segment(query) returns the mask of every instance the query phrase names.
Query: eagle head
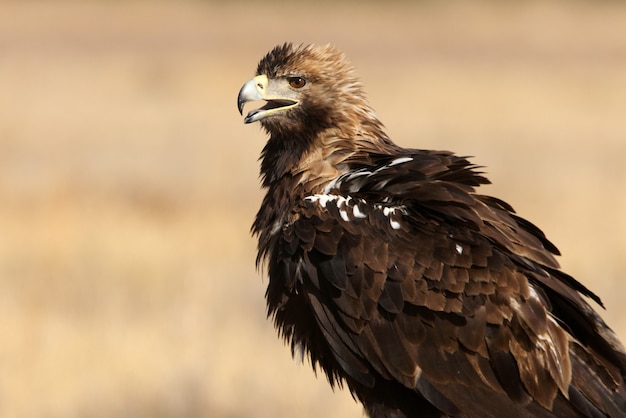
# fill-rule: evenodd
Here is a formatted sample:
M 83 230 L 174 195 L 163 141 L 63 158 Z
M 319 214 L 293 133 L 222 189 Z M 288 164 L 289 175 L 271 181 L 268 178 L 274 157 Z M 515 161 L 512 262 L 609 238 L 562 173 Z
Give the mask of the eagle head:
M 259 122 L 271 134 L 288 134 L 292 137 L 314 136 L 325 130 L 338 127 L 353 128 L 373 113 L 366 100 L 360 81 L 354 76 L 352 67 L 341 52 L 331 45 L 318 46 L 314 45 L 296 45 L 287 43 L 274 48 L 262 58 L 258 65 L 255 77 L 244 84 L 238 95 L 238 107 L 241 114 L 247 102 L 265 101 L 265 104 L 248 112 L 244 119 L 245 123 Z

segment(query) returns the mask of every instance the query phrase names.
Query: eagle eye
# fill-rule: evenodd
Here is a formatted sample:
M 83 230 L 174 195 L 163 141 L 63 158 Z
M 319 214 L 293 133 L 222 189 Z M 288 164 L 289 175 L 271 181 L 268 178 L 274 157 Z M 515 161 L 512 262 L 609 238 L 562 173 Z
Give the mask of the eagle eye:
M 288 77 L 287 80 L 289 84 L 292 88 L 299 89 L 305 86 L 306 85 L 306 81 L 304 78 L 295 76 L 293 77 Z

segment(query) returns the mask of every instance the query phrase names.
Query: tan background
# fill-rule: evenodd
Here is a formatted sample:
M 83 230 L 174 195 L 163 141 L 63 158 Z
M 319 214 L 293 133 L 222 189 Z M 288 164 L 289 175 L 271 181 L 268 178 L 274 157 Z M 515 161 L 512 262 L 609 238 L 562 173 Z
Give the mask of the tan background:
M 454 150 L 485 166 L 494 184 L 486 190 L 512 203 L 522 215 L 537 223 L 561 249 L 563 267 L 602 296 L 608 310 L 603 314 L 622 338 L 626 338 L 626 35 L 626 7 L 623 2 L 456 2 L 396 3 L 270 2 L 217 4 L 198 1 L 158 2 L 48 2 L 0 2 L 0 415 L 8 417 L 251 417 L 360 417 L 361 409 L 345 391 L 333 395 L 323 377 L 315 378 L 308 364 L 296 365 L 264 316 L 264 282 L 254 268 L 255 244 L 248 231 L 260 200 L 257 158 L 265 139 L 257 126 L 244 126 L 234 104 L 239 87 L 252 76 L 258 59 L 274 45 L 287 40 L 336 44 L 348 54 L 367 86 L 372 103 L 398 143 L 405 146 Z

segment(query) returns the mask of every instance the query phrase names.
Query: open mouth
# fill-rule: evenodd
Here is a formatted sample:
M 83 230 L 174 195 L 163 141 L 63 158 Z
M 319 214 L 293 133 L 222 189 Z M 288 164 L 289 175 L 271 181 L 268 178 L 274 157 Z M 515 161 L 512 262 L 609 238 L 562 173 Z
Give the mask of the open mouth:
M 249 123 L 257 121 L 270 115 L 280 110 L 285 110 L 295 106 L 298 102 L 293 100 L 283 99 L 274 99 L 266 101 L 265 105 L 256 109 L 251 110 L 246 116 L 244 120 L 245 123 Z

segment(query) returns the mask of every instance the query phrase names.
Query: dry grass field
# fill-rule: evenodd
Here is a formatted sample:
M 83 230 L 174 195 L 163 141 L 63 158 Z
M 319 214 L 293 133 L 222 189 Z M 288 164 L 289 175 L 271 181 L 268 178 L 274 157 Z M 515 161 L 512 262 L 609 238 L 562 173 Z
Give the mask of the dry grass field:
M 403 146 L 453 150 L 486 167 L 493 184 L 486 190 L 510 202 L 524 216 L 538 224 L 561 249 L 563 268 L 600 294 L 608 309 L 602 314 L 622 338 L 626 337 L 626 7 L 623 2 L 449 2 L 397 3 L 269 2 L 216 4 L 202 1 L 156 2 L 13 2 L 0 2 L 0 417 L 361 417 L 361 409 L 346 392 L 332 393 L 323 377 L 316 378 L 308 364 L 296 365 L 265 317 L 263 295 L 266 282 L 254 268 L 255 244 L 248 231 L 260 200 L 257 158 L 265 139 L 257 126 L 244 126 L 234 103 L 239 87 L 252 76 L 258 60 L 272 46 L 287 40 L 336 44 L 348 54 L 366 84 L 371 101 L 394 139 Z

